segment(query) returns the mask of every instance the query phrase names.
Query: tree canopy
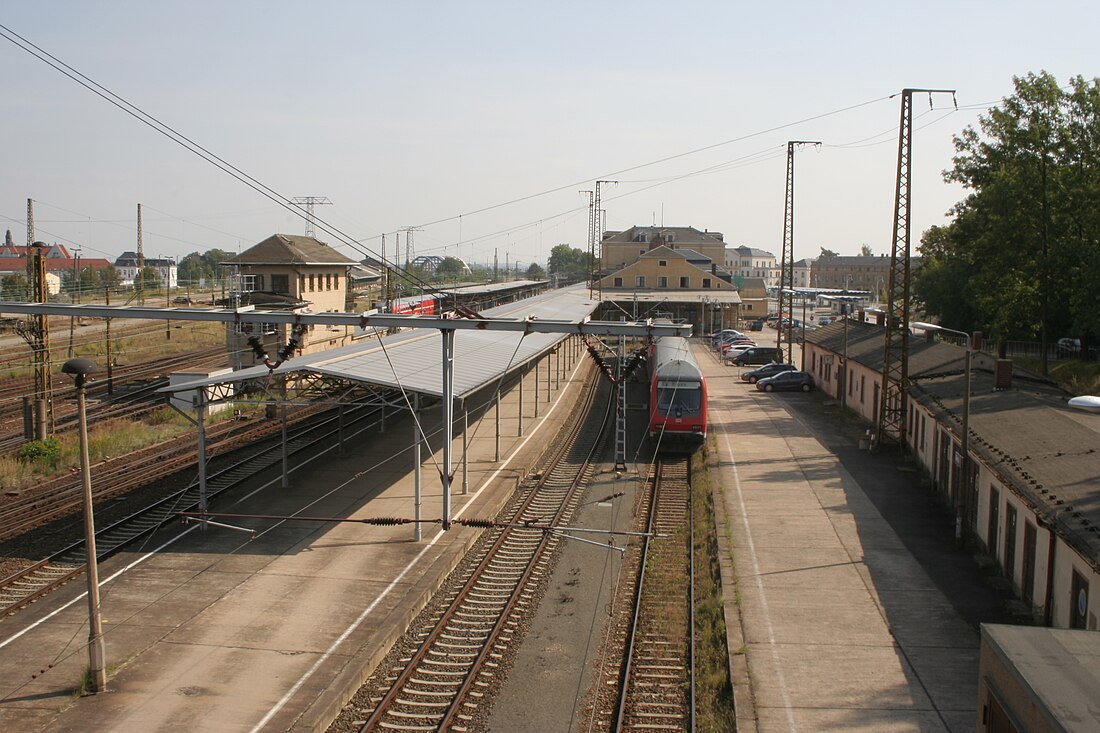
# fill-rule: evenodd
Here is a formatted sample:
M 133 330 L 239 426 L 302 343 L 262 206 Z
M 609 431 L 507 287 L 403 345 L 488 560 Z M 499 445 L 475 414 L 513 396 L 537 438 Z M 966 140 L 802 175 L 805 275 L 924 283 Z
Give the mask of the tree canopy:
M 919 250 L 925 261 L 914 282 L 914 290 L 929 314 L 941 317 L 943 325 L 965 331 L 983 330 L 993 339 L 1040 338 L 1044 343 L 1066 334 L 1094 341 L 1100 321 L 1100 302 L 1093 296 L 1100 286 L 1100 164 L 1100 81 L 1074 77 L 1064 90 L 1052 75 L 1045 72 L 1014 78 L 1014 94 L 979 119 L 978 129 L 968 128 L 955 138 L 956 156 L 944 179 L 962 184 L 969 194 L 954 207 L 951 225 L 926 231 Z
M 591 258 L 588 252 L 563 243 L 552 248 L 548 261 L 547 269 L 550 274 L 564 280 L 582 281 L 589 278 L 591 270 Z

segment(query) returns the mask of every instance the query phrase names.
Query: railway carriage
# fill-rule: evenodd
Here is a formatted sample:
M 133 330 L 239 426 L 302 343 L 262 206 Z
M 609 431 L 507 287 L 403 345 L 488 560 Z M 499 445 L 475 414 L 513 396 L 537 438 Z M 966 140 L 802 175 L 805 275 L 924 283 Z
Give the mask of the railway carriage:
M 651 350 L 649 422 L 649 436 L 662 452 L 693 451 L 704 443 L 707 429 L 707 390 L 705 380 L 686 337 L 664 337 L 657 340 Z
M 433 295 L 418 295 L 395 299 L 392 304 L 391 308 L 391 312 L 397 314 L 428 315 L 435 315 L 437 312 L 437 304 L 438 298 Z

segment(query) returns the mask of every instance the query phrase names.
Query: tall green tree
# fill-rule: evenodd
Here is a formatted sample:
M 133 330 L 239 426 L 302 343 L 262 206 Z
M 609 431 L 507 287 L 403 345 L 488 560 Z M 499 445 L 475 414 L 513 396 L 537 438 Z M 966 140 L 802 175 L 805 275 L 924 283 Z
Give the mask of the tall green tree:
M 979 119 L 978 129 L 968 128 L 955 138 L 956 155 L 945 179 L 962 184 L 969 194 L 953 208 L 954 222 L 943 232 L 932 232 L 921 245 L 926 269 L 916 278 L 915 291 L 930 313 L 941 315 L 961 330 L 984 330 L 994 339 L 1039 338 L 1043 343 L 1070 333 L 1088 338 L 1096 336 L 1097 307 L 1081 290 L 1100 285 L 1100 228 L 1095 205 L 1100 164 L 1097 147 L 1100 136 L 1100 91 L 1097 80 L 1072 79 L 1067 93 L 1049 73 L 1014 78 L 1014 94 Z M 966 292 L 968 308 L 959 303 L 959 292 Z M 935 280 L 937 273 L 947 278 L 947 284 Z
M 548 261 L 547 269 L 550 274 L 563 280 L 580 281 L 588 279 L 591 271 L 591 258 L 588 252 L 563 243 L 552 248 Z

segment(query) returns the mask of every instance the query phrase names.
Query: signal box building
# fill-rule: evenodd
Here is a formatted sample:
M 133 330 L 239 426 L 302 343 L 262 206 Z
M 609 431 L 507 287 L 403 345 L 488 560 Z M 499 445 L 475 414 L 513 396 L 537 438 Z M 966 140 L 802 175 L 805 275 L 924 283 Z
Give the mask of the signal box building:
M 222 262 L 221 266 L 231 268 L 237 286 L 234 297 L 239 305 L 251 304 L 263 309 L 284 308 L 288 309 L 305 308 L 312 312 L 343 312 L 347 310 L 349 270 L 359 263 L 312 237 L 275 234 L 234 257 Z M 333 326 L 309 326 L 296 335 L 294 327 L 272 326 L 261 334 L 240 332 L 239 328 L 231 327 L 227 343 L 231 350 L 242 355 L 238 368 L 260 363 L 255 348 L 249 345 L 249 337 L 258 337 L 272 360 L 293 338 L 296 354 L 312 353 L 349 344 L 352 338 L 352 328 Z

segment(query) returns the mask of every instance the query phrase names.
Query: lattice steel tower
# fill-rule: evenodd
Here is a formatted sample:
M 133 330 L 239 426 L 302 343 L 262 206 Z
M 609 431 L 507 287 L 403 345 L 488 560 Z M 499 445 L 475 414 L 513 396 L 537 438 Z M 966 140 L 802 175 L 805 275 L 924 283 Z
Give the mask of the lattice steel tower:
M 912 93 L 928 93 L 931 106 L 931 93 L 955 93 L 952 89 L 902 89 L 895 199 L 894 231 L 892 238 L 890 271 L 888 279 L 882 381 L 873 446 L 878 447 L 885 440 L 902 440 L 907 408 L 905 396 L 908 388 L 908 353 L 910 302 L 910 261 L 912 114 Z
M 302 196 L 291 199 L 291 203 L 299 207 L 305 206 L 306 218 L 305 236 L 315 238 L 315 220 L 314 207 L 317 205 L 331 205 L 332 203 L 328 197 L 322 196 Z
M 788 364 L 793 364 L 793 282 L 794 202 L 794 152 L 797 147 L 805 145 L 821 146 L 819 141 L 788 141 L 787 147 L 786 187 L 783 244 L 781 259 L 781 274 L 778 298 L 780 325 L 777 329 L 777 347 L 782 348 L 784 332 L 782 319 L 786 313 L 786 352 Z

